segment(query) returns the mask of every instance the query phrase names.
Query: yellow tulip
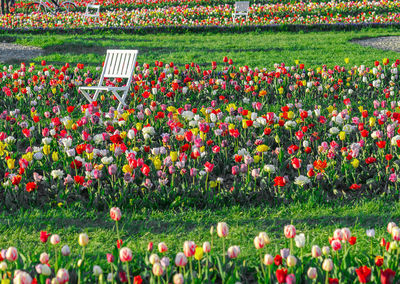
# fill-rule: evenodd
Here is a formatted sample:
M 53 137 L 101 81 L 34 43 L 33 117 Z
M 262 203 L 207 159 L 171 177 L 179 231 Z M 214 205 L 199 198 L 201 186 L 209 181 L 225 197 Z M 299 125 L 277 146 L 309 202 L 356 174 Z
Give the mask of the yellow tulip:
M 267 145 L 263 144 L 256 147 L 256 149 L 257 152 L 265 152 L 269 150 L 270 149 Z
M 288 118 L 291 119 L 294 117 L 294 112 L 293 111 L 289 111 L 288 114 Z
M 354 160 L 353 158 L 353 161 L 351 163 L 355 169 L 356 168 L 359 166 L 359 160 L 355 158 Z
M 154 159 L 153 161 L 154 167 L 155 165 L 156 170 L 160 170 L 162 166 L 162 162 L 161 161 L 158 157 Z
M 345 140 L 346 136 L 346 133 L 343 131 L 342 130 L 339 134 L 339 138 L 341 141 Z
M 170 155 L 172 162 L 175 162 L 178 158 L 178 152 L 174 151 L 172 151 L 171 150 Z
M 142 128 L 142 123 L 136 123 L 136 128 L 139 132 Z
M 15 166 L 15 159 L 8 159 L 7 161 L 7 165 L 10 170 L 12 170 Z
M 44 145 L 43 148 L 43 152 L 45 155 L 49 155 L 50 153 L 50 145 Z
M 133 169 L 128 165 L 130 164 L 127 164 L 123 166 L 122 171 L 125 173 L 131 173 Z
M 94 153 L 93 152 L 91 153 L 86 153 L 87 158 L 88 160 L 92 160 L 94 157 Z
M 374 117 L 370 117 L 369 122 L 370 127 L 374 127 L 376 122 L 376 118 Z
M 210 188 L 214 188 L 217 187 L 218 183 L 215 181 L 210 181 Z
M 254 155 L 254 163 L 258 163 L 261 159 L 262 158 L 258 155 Z
M 201 260 L 203 257 L 204 252 L 203 251 L 202 247 L 198 246 L 197 248 L 196 246 L 195 255 L 195 259 L 197 260 Z
M 55 163 L 56 162 L 59 160 L 58 152 L 53 152 L 52 155 L 52 159 Z
M 349 58 L 345 58 L 344 60 L 347 65 L 349 62 Z

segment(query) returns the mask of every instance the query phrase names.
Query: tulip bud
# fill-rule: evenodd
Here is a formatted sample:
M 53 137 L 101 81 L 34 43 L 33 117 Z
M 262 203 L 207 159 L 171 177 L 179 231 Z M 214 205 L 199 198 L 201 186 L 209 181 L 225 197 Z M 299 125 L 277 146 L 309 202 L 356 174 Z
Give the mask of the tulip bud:
M 257 250 L 263 248 L 265 243 L 264 244 L 264 240 L 263 238 L 259 238 L 257 235 L 254 240 L 254 243 L 255 247 Z
M 263 264 L 264 262 L 264 265 L 268 266 L 273 264 L 274 262 L 274 260 L 273 256 L 269 254 L 265 254 Z
M 288 267 L 294 267 L 296 265 L 297 261 L 296 257 L 292 255 L 289 255 L 287 259 L 287 263 Z
M 39 259 L 42 264 L 47 264 L 49 260 L 49 256 L 48 254 L 44 252 L 44 254 L 43 252 L 40 256 L 40 259 Z
M 173 283 L 176 284 L 183 284 L 184 282 L 184 278 L 182 274 L 178 273 L 179 274 L 175 274 L 173 278 Z
M 229 246 L 227 253 L 228 257 L 232 259 L 237 258 L 240 252 L 240 250 L 239 246 L 231 246 L 230 248 Z
M 294 238 L 296 235 L 296 230 L 294 226 L 292 225 L 286 225 L 284 228 L 284 233 L 286 238 Z
M 204 242 L 203 245 L 203 249 L 204 253 L 209 253 L 211 249 L 211 246 L 209 242 Z
M 311 279 L 316 279 L 317 277 L 317 269 L 314 267 L 310 267 L 307 272 L 307 276 Z
M 79 236 L 78 242 L 80 246 L 84 247 L 88 245 L 89 239 L 87 234 L 85 233 L 81 233 Z
M 397 226 L 394 222 L 390 222 L 387 227 L 387 230 L 389 234 L 392 234 L 392 230 L 394 227 L 398 227 Z
M 129 248 L 125 247 L 121 249 L 120 248 L 120 252 L 119 254 L 121 262 L 128 262 L 132 260 L 132 252 Z
M 184 243 L 183 250 L 186 257 L 190 257 L 194 255 L 196 246 L 194 242 L 192 241 L 185 241 Z
M 69 247 L 68 245 L 64 245 L 61 250 L 62 255 L 65 256 L 69 256 L 71 252 Z
M 185 255 L 181 252 L 179 252 L 176 256 L 175 261 L 175 265 L 179 267 L 184 267 L 187 263 L 187 259 Z
M 333 263 L 331 259 L 329 258 L 327 259 L 325 259 L 322 265 L 322 269 L 327 272 L 328 272 L 332 271 L 333 267 Z
M 168 249 L 167 245 L 163 242 L 162 242 L 158 244 L 158 249 L 160 253 L 163 253 L 168 251 Z
M 100 266 L 96 265 L 94 265 L 93 268 L 93 275 L 96 276 L 100 276 L 103 272 Z
M 63 268 L 59 269 L 56 275 L 56 276 L 58 283 L 63 284 L 69 282 L 69 274 L 67 270 Z
M 317 245 L 313 245 L 312 248 L 312 252 L 311 250 L 312 256 L 313 258 L 317 258 L 321 256 L 322 253 L 320 247 Z
M 229 232 L 228 225 L 224 222 L 219 222 L 217 225 L 217 233 L 220 238 L 225 237 L 227 236 Z
M 53 245 L 57 245 L 60 241 L 60 236 L 56 234 L 55 234 L 51 236 L 50 239 L 50 243 Z
M 150 253 L 153 249 L 153 242 L 149 242 L 148 245 L 147 249 Z
M 330 251 L 330 248 L 328 246 L 324 246 L 322 249 L 322 254 L 326 256 L 329 255 Z
M 14 247 L 9 247 L 7 250 L 6 255 L 6 259 L 11 262 L 16 261 L 18 258 L 18 252 L 16 248 Z
M 111 219 L 115 221 L 119 221 L 121 219 L 122 213 L 121 215 L 121 210 L 117 207 L 112 207 L 110 210 L 110 215 Z
M 399 227 L 396 227 L 392 228 L 391 234 L 394 241 L 399 241 L 400 239 L 400 229 Z
M 269 243 L 271 242 L 269 237 L 266 232 L 260 232 L 259 234 L 259 238 L 265 239 L 264 240 L 265 245 L 271 244 Z
M 156 254 L 151 254 L 149 258 L 149 262 L 153 265 L 158 262 L 160 262 L 160 259 L 158 255 Z

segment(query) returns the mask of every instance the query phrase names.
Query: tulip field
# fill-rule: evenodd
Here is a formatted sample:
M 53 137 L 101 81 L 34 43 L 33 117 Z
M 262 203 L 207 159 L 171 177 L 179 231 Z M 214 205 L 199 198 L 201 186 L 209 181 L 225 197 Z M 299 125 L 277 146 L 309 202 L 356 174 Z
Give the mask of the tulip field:
M 93 2 L 101 5 L 99 18 L 84 17 L 85 7 L 91 1 L 74 1 L 76 9 L 66 13 L 29 10 L 30 1 L 17 1 L 11 12 L 0 16 L 0 42 L 41 48 L 39 56 L 18 61 L 12 57 L 0 64 L 0 283 L 175 283 L 400 283 L 400 57 L 398 52 L 361 46 L 355 40 L 388 36 L 399 36 L 400 2 L 396 0 L 378 1 L 250 1 L 249 18 L 232 19 L 235 1 L 227 0 L 101 0 Z M 139 51 L 126 103 L 119 112 L 117 96 L 103 91 L 95 102 L 88 102 L 78 88 L 98 85 L 107 49 L 135 49 Z M 107 87 L 121 87 L 127 83 L 121 78 L 104 78 Z

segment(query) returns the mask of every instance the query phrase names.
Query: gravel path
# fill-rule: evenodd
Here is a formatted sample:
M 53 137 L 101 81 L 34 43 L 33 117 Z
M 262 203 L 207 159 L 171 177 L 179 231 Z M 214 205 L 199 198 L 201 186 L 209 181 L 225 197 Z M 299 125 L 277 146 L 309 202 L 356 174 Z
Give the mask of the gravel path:
M 0 42 L 0 62 L 6 62 L 18 60 L 28 60 L 35 57 L 40 56 L 43 52 L 44 51 L 40 48 L 31 46 L 26 46 L 10 43 L 8 43 Z
M 362 45 L 362 46 L 371 47 L 384 50 L 392 50 L 398 52 L 400 52 L 400 36 L 388 36 L 386 37 L 382 37 L 372 38 L 362 39 L 352 40 L 353 43 L 356 43 Z

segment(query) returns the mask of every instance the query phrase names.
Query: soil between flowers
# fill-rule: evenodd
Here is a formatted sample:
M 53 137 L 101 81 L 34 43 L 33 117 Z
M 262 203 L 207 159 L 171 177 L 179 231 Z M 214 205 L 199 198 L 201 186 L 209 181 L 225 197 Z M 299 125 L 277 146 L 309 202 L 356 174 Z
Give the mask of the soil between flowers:
M 19 60 L 27 60 L 39 56 L 43 54 L 43 49 L 42 49 L 38 47 L 31 46 L 27 46 L 11 43 L 0 42 L 0 62 L 4 63 L 5 62 L 9 62 Z
M 362 46 L 367 47 L 372 47 L 377 49 L 386 50 L 390 50 L 398 52 L 400 52 L 400 36 L 386 36 L 382 37 L 368 38 L 361 39 L 357 39 L 351 40 L 352 43 L 356 43 Z

